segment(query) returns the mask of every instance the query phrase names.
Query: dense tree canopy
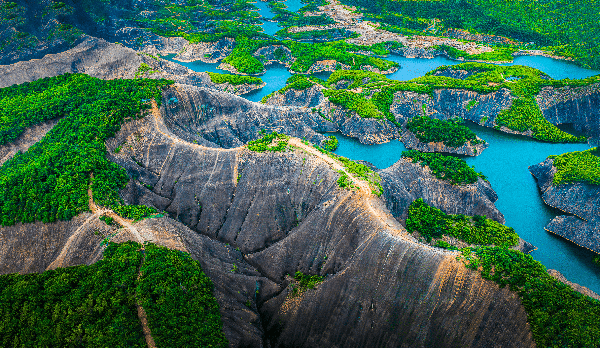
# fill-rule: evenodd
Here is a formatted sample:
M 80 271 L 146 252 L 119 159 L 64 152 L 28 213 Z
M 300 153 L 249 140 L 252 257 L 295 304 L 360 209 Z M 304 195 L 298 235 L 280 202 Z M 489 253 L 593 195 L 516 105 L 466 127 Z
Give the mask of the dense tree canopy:
M 53 118 L 64 116 L 44 138 L 23 153 L 18 153 L 0 167 L 0 224 L 11 225 L 17 222 L 68 220 L 80 213 L 89 210 L 87 191 L 91 174 L 95 176 L 91 185 L 96 204 L 112 208 L 118 213 L 134 219 L 155 211 L 146 207 L 126 206 L 117 193 L 130 180 L 125 170 L 107 159 L 104 141 L 115 134 L 120 128 L 122 123 L 142 116 L 152 98 L 160 100 L 161 87 L 171 83 L 164 80 L 117 80 L 105 81 L 80 74 L 67 74 L 17 86 L 8 87 L 0 90 L 0 117 L 3 121 L 1 129 L 5 142 L 14 139 L 25 127 Z

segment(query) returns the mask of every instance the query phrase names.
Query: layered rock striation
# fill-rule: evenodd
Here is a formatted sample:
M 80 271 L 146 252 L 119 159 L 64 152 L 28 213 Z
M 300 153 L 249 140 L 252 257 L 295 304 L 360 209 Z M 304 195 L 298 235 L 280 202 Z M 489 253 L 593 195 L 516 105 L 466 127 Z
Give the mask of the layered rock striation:
M 556 171 L 552 159 L 548 159 L 543 162 L 529 167 L 530 172 L 536 179 L 545 203 L 568 214 L 558 216 L 551 221 L 545 229 L 577 244 L 600 254 L 600 186 L 586 183 L 577 183 L 563 184 L 556 186 L 552 184 Z

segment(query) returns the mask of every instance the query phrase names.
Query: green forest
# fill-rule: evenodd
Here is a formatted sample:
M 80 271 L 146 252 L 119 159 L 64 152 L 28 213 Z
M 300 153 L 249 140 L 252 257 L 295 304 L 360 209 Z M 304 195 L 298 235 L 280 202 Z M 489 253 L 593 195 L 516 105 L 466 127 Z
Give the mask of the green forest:
M 480 269 L 483 277 L 494 281 L 502 287 L 508 286 L 518 294 L 527 313 L 527 318 L 537 347 L 597 347 L 600 340 L 600 323 L 597 319 L 600 315 L 600 301 L 591 298 L 573 290 L 570 286 L 560 282 L 548 274 L 546 268 L 538 261 L 534 260 L 532 256 L 519 251 L 498 247 L 461 248 L 463 261 L 470 268 L 475 270 Z
M 600 185 L 600 152 L 598 147 L 583 151 L 579 151 L 557 155 L 549 156 L 557 170 L 553 179 L 553 185 L 557 186 L 562 184 L 566 184 L 580 182 L 584 182 L 595 185 Z
M 364 10 L 370 19 L 405 29 L 413 29 L 413 33 L 426 34 L 424 25 L 419 21 L 436 18 L 443 21 L 437 25 L 436 32 L 440 35 L 448 28 L 460 28 L 476 33 L 494 34 L 507 37 L 521 42 L 524 47 L 531 49 L 543 49 L 568 57 L 573 57 L 581 66 L 600 69 L 600 22 L 597 17 L 600 4 L 597 0 L 586 1 L 576 0 L 538 1 L 534 0 L 510 1 L 482 0 L 397 0 L 393 1 L 383 0 L 341 0 L 344 4 L 358 6 Z M 408 22 L 405 17 L 411 18 Z
M 418 163 L 422 166 L 427 166 L 436 178 L 448 181 L 454 185 L 463 185 L 475 183 L 479 178 L 486 179 L 484 175 L 475 171 L 474 167 L 469 166 L 464 160 L 456 157 L 444 155 L 437 153 L 426 153 L 415 150 L 402 151 L 402 157 L 405 158 L 411 159 L 413 163 Z
M 204 274 L 198 262 L 185 253 L 150 244 L 142 245 L 132 242 L 117 244 L 110 242 L 105 250 L 103 259 L 89 266 L 77 266 L 24 275 L 18 274 L 0 275 L 0 347 L 147 347 L 137 313 L 136 301 L 141 303 L 146 312 L 152 336 L 158 347 L 228 347 L 222 328 L 222 322 L 211 280 Z M 138 267 L 142 275 L 138 280 Z
M 140 206 L 126 206 L 117 193 L 130 181 L 126 171 L 106 158 L 105 140 L 113 136 L 120 128 L 122 123 L 143 116 L 152 99 L 161 101 L 161 89 L 172 81 L 142 79 L 105 81 L 81 74 L 66 74 L 33 82 L 0 89 L 0 131 L 2 143 L 13 141 L 27 127 L 55 118 L 62 117 L 53 129 L 24 153 L 18 153 L 0 167 L 0 223 L 5 226 L 23 222 L 68 220 L 82 212 L 89 210 L 87 192 L 92 174 L 91 186 L 95 201 L 98 205 L 112 208 L 117 214 L 136 220 L 155 212 L 152 208 Z
M 467 127 L 461 124 L 463 120 L 443 120 L 433 119 L 427 116 L 425 116 L 412 118 L 406 125 L 407 129 L 414 133 L 417 138 L 422 142 L 426 143 L 433 142 L 443 142 L 445 146 L 454 147 L 460 147 L 468 143 L 473 146 L 485 142 L 481 140 L 478 140 L 476 134 Z
M 482 245 L 494 245 L 504 247 L 508 247 L 517 245 L 519 241 L 519 237 L 514 229 L 501 224 L 484 216 L 477 215 L 470 217 L 462 214 L 452 215 L 447 214 L 440 210 L 425 203 L 421 197 L 410 204 L 406 221 L 406 229 L 411 233 L 417 231 L 429 242 L 434 238 L 440 238 L 445 235 L 457 238 L 469 244 Z

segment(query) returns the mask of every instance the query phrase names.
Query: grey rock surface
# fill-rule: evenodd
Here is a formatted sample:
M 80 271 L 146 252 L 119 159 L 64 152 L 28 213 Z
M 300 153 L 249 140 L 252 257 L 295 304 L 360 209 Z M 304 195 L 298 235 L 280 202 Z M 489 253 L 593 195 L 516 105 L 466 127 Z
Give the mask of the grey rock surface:
M 530 172 L 537 180 L 544 202 L 551 206 L 571 215 L 568 216 L 557 216 L 546 226 L 546 230 L 560 236 L 595 252 L 600 253 L 600 186 L 586 183 L 580 183 L 563 184 L 556 186 L 552 184 L 556 170 L 552 159 L 548 159 L 543 162 L 529 167 Z

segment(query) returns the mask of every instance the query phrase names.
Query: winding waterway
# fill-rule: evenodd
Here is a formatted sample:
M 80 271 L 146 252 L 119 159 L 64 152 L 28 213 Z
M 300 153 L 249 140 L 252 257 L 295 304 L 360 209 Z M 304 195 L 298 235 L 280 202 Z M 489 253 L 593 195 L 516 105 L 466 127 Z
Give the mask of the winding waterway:
M 486 175 L 499 197 L 496 206 L 505 215 L 506 225 L 513 227 L 521 237 L 538 248 L 530 254 L 549 268 L 559 270 L 568 280 L 581 284 L 600 294 L 600 272 L 592 262 L 593 252 L 575 245 L 544 230 L 550 220 L 562 213 L 544 204 L 535 181 L 528 170 L 529 166 L 542 162 L 550 155 L 588 149 L 588 144 L 553 144 L 540 142 L 524 137 L 506 134 L 468 122 L 469 127 L 489 143 L 490 147 L 479 156 L 465 158 L 468 163 Z M 379 168 L 385 168 L 396 162 L 405 148 L 401 142 L 396 140 L 384 144 L 374 145 L 365 145 L 352 138 L 336 133 L 339 143 L 338 154 L 355 160 L 364 160 L 372 163 Z M 521 56 L 515 58 L 514 62 L 501 65 L 523 65 L 539 69 L 555 79 L 571 78 L 580 79 L 600 74 L 600 71 L 584 69 L 569 62 L 540 56 Z M 406 81 L 420 76 L 442 65 L 454 65 L 460 62 L 441 57 L 431 59 L 407 58 L 392 54 L 387 59 L 398 62 L 402 67 L 388 78 Z M 266 73 L 260 77 L 267 83 L 264 88 L 244 95 L 248 100 L 259 101 L 265 96 L 283 87 L 291 74 L 283 65 L 274 64 L 267 67 Z M 218 64 L 210 64 L 199 62 L 185 63 L 173 60 L 173 55 L 162 57 L 174 61 L 196 71 L 228 72 L 216 68 Z M 263 12 L 263 7 L 271 13 L 266 4 L 259 1 L 257 5 Z M 269 14 L 261 12 L 265 18 L 271 18 Z M 321 74 L 320 78 L 327 78 L 328 74 Z M 268 29 L 277 31 L 279 27 Z

